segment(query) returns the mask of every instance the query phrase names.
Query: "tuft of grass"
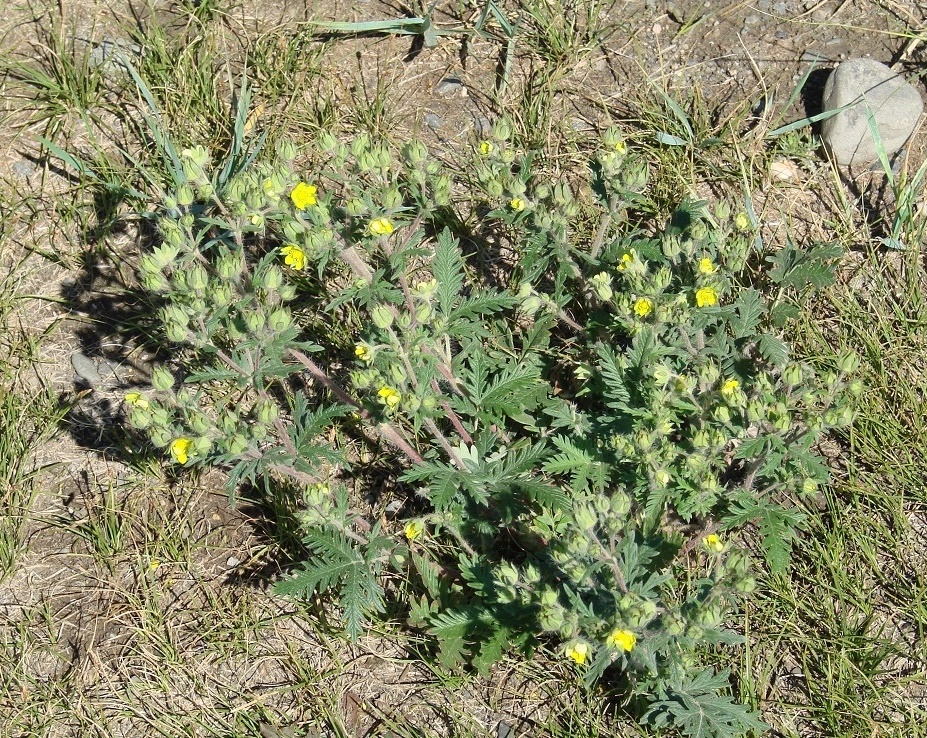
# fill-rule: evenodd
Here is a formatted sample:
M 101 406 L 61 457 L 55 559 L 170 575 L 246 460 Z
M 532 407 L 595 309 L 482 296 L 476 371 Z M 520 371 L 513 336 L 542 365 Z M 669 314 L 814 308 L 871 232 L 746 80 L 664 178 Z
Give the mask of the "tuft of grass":
M 25 108 L 32 111 L 32 119 L 41 124 L 43 137 L 54 140 L 62 133 L 68 133 L 68 122 L 78 118 L 96 118 L 106 90 L 102 67 L 93 64 L 91 43 L 78 38 L 75 28 L 69 28 L 60 14 L 50 11 L 47 24 L 37 24 L 38 34 L 27 57 L 0 57 L 0 69 L 10 79 L 12 96 L 21 101 Z
M 789 574 L 768 579 L 766 590 L 749 612 L 751 646 L 741 666 L 744 696 L 768 705 L 783 736 L 845 736 L 874 735 L 910 738 L 927 735 L 927 714 L 923 686 L 927 681 L 927 558 L 927 499 L 922 474 L 927 465 L 927 271 L 919 253 L 887 251 L 873 240 L 865 252 L 855 252 L 856 271 L 830 290 L 797 331 L 803 356 L 826 365 L 828 357 L 850 348 L 863 358 L 860 376 L 864 389 L 858 401 L 857 419 L 847 435 L 826 450 L 834 469 L 834 482 L 808 514 L 808 524 Z
M 612 4 L 598 0 L 567 0 L 563 2 L 552 2 L 548 0 L 520 0 L 520 11 L 527 19 L 525 34 L 529 52 L 544 60 L 550 67 L 549 73 L 557 77 L 562 77 L 584 60 L 586 56 L 607 41 L 620 28 L 617 23 L 606 22 L 605 17 Z
M 35 472 L 32 461 L 33 452 L 53 434 L 61 413 L 54 396 L 47 387 L 37 387 L 23 380 L 36 356 L 36 346 L 33 338 L 25 334 L 18 322 L 16 315 L 21 306 L 18 277 L 26 262 L 11 256 L 12 247 L 0 228 L 0 262 L 11 263 L 11 268 L 0 277 L 0 583 L 14 571 L 25 548 L 25 532 L 36 490 L 33 483 Z M 5 203 L 0 212 L 6 209 Z
M 184 146 L 200 143 L 220 148 L 222 143 L 231 139 L 232 133 L 230 122 L 234 117 L 228 105 L 236 88 L 229 69 L 218 54 L 216 35 L 209 25 L 196 24 L 190 32 L 172 36 L 162 25 L 153 22 L 144 29 L 144 35 L 137 35 L 135 40 L 144 50 L 138 62 L 138 72 L 149 88 L 168 129 L 177 132 L 178 144 Z

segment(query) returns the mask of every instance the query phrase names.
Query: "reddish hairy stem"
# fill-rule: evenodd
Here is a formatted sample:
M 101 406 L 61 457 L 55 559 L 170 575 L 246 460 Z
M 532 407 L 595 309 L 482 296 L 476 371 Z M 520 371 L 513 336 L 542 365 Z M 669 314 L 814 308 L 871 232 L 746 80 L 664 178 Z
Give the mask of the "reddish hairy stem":
M 290 354 L 309 371 L 311 375 L 344 403 L 356 409 L 362 418 L 372 425 L 373 417 L 361 405 L 342 388 L 334 382 L 305 354 L 295 349 L 290 349 Z M 381 423 L 375 426 L 381 438 L 400 450 L 414 463 L 423 463 L 423 459 L 390 423 Z

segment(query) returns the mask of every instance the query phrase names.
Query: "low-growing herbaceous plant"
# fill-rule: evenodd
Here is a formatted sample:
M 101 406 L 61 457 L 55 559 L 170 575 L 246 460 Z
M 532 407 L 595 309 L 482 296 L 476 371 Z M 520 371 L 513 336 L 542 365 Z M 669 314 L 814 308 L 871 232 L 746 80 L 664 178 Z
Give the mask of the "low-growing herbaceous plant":
M 397 148 L 361 133 L 346 143 L 323 132 L 308 157 L 289 141 L 244 153 L 241 114 L 232 155 L 195 147 L 177 152 L 165 131 L 155 136 L 166 164 L 167 178 L 148 177 L 148 211 L 158 237 L 139 265 L 140 282 L 157 315 L 156 339 L 171 358 L 153 369 L 150 389 L 125 395 L 128 418 L 174 466 L 227 469 L 231 490 L 285 487 L 294 493 L 306 560 L 276 585 L 282 596 L 326 595 L 352 637 L 387 610 L 430 637 L 441 664 L 487 670 L 505 654 L 550 647 L 590 684 L 604 678 L 621 689 L 645 725 L 674 727 L 690 736 L 730 736 L 765 727 L 755 714 L 726 695 L 728 673 L 710 668 L 712 648 L 739 643 L 737 609 L 756 587 L 753 565 L 782 570 L 801 514 L 787 503 L 794 495 L 813 495 L 828 473 L 813 450 L 823 431 L 852 421 L 844 398 L 857 391 L 852 354 L 824 373 L 794 361 L 780 331 L 795 316 L 794 297 L 827 281 L 838 251 L 829 247 L 762 254 L 747 203 L 686 200 L 666 220 L 646 197 L 651 162 L 612 127 L 588 150 L 589 166 L 577 176 L 558 173 L 543 151 L 521 151 L 501 118 L 462 169 L 447 167 L 420 142 Z M 752 552 L 741 543 L 745 529 L 761 542 Z

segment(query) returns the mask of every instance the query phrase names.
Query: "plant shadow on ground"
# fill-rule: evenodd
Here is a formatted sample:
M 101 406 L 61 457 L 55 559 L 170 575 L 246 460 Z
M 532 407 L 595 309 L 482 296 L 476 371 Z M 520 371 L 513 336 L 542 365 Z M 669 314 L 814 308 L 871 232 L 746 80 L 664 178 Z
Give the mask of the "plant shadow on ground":
M 73 390 L 60 393 L 59 402 L 70 409 L 63 422 L 65 428 L 77 444 L 136 467 L 145 459 L 147 443 L 123 421 L 122 397 L 129 389 L 147 384 L 151 358 L 164 358 L 145 340 L 155 323 L 155 306 L 132 285 L 131 277 L 125 273 L 127 263 L 102 247 L 99 231 L 85 234 L 89 248 L 83 251 L 76 276 L 62 285 L 60 299 L 63 306 L 70 313 L 84 317 L 72 332 L 79 345 L 71 360 L 75 370 Z M 112 219 L 112 214 L 101 213 L 100 221 Z M 140 241 L 150 239 L 152 234 L 141 232 Z M 103 228 L 109 237 L 115 236 L 110 226 Z M 124 239 L 129 235 L 124 232 L 118 235 Z

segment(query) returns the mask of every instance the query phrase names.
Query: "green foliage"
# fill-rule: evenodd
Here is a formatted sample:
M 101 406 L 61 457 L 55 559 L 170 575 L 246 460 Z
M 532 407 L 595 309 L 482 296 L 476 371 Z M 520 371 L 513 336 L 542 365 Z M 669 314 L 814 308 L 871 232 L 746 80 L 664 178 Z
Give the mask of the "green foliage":
M 543 151 L 521 152 L 511 144 L 511 126 L 504 120 L 478 145 L 467 183 L 456 182 L 420 142 L 406 145 L 400 154 L 363 133 L 347 144 L 323 133 L 316 144 L 318 165 L 309 176 L 298 171 L 293 146 L 245 156 L 239 137 L 223 163 L 201 146 L 176 152 L 165 131 L 154 137 L 176 182 L 155 207 L 160 241 L 141 261 L 138 274 L 156 309 L 173 363 L 154 372 L 151 391 L 126 396 L 129 417 L 177 467 L 222 466 L 234 484 L 247 479 L 263 488 L 286 483 L 304 491 L 299 516 L 308 556 L 295 575 L 280 582 L 278 592 L 300 598 L 332 592 L 353 637 L 385 607 L 387 569 L 409 580 L 402 593 L 411 623 L 433 636 L 441 663 L 487 669 L 509 650 L 529 654 L 542 643 L 557 643 L 590 685 L 608 674 L 645 702 L 644 722 L 698 736 L 728 736 L 763 727 L 748 711 L 720 695 L 728 680 L 700 664 L 706 646 L 740 641 L 725 625 L 757 584 L 735 534 L 756 524 L 771 569 L 783 569 L 800 515 L 788 506 L 794 494 L 811 494 L 827 473 L 811 450 L 823 430 L 849 424 L 853 415 L 838 402 L 855 357 L 822 376 L 793 361 L 778 329 L 789 294 L 827 282 L 829 246 L 775 255 L 769 277 L 782 288 L 774 301 L 741 284 L 755 241 L 751 219 L 725 202 L 684 201 L 662 229 L 645 216 L 649 163 L 629 150 L 616 128 L 606 132 L 587 171 L 580 173 L 593 196 L 581 200 L 565 177 L 551 176 Z M 399 522 L 378 518 L 365 501 L 357 442 L 366 444 L 409 500 Z M 452 200 L 459 184 L 470 185 L 465 201 Z
M 281 594 L 297 594 L 303 596 L 332 590 L 338 594 L 343 607 L 343 616 L 346 628 L 353 639 L 361 634 L 364 624 L 371 616 L 384 611 L 383 594 L 379 579 L 384 564 L 384 553 L 394 545 L 392 539 L 379 535 L 373 535 L 361 546 L 354 544 L 342 533 L 319 526 L 314 526 L 306 532 L 305 542 L 312 555 L 301 570 L 279 584 L 277 588 Z
M 725 687 L 728 677 L 727 671 L 715 674 L 709 671 L 699 671 L 659 695 L 659 699 L 653 702 L 644 718 L 645 723 L 660 727 L 671 724 L 693 738 L 709 738 L 720 735 L 739 735 L 751 730 L 764 732 L 768 727 L 741 706 L 736 704 L 728 697 L 718 696 L 718 692 Z

